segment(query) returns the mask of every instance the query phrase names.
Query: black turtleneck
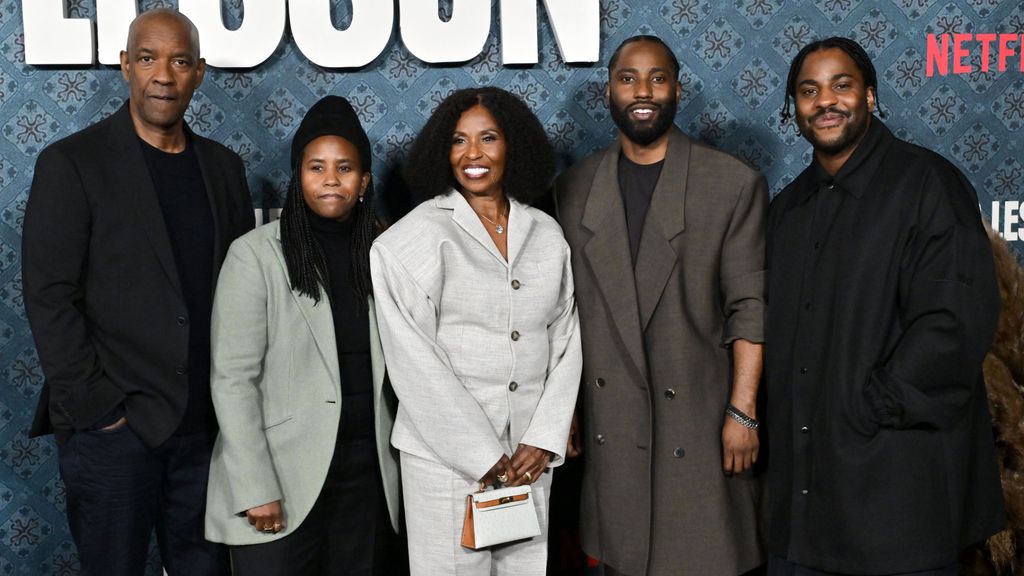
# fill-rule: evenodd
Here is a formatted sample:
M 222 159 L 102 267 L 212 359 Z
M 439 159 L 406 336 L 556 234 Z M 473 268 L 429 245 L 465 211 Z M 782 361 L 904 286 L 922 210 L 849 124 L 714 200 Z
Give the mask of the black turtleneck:
M 374 435 L 373 392 L 367 302 L 360 300 L 353 289 L 351 244 L 353 225 L 352 219 L 340 222 L 320 217 L 311 211 L 307 211 L 314 237 L 321 247 L 326 258 L 330 283 L 329 297 L 333 320 L 340 373 L 342 396 L 342 417 L 338 435 L 340 442 Z

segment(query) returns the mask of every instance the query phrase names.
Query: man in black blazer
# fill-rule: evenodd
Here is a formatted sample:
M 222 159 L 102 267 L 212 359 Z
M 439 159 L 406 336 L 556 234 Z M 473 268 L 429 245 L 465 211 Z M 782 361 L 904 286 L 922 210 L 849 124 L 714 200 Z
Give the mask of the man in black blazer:
M 226 553 L 202 537 L 206 486 L 215 422 L 209 395 L 209 331 L 212 300 L 218 270 L 231 241 L 253 227 L 253 211 L 241 159 L 225 147 L 192 133 L 182 121 L 194 90 L 201 84 L 205 70 L 194 25 L 180 13 L 164 9 L 143 13 L 131 24 L 126 51 L 121 52 L 121 70 L 130 90 L 130 101 L 112 116 L 43 150 L 37 161 L 23 231 L 23 273 L 25 305 L 46 380 L 31 434 L 56 434 L 61 474 L 66 485 L 69 524 L 79 552 L 83 574 L 142 574 L 150 536 L 156 527 L 164 566 L 170 575 L 228 574 Z

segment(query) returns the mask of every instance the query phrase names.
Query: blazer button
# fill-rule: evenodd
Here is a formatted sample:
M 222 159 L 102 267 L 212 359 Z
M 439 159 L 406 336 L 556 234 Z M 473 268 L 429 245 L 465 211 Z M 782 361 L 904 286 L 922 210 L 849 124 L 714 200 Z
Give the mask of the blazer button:
M 599 388 L 603 388 L 605 386 L 606 382 L 603 378 L 598 377 L 595 381 L 595 385 Z
M 511 339 L 514 341 L 518 341 L 520 337 L 520 333 L 517 331 L 513 331 L 511 334 Z
M 187 323 L 187 318 L 184 316 L 178 316 L 176 320 L 177 325 L 180 327 L 184 327 Z
M 606 442 L 606 440 L 603 434 L 597 434 L 595 438 L 596 442 L 600 445 L 604 445 Z
M 178 375 L 184 375 L 186 372 L 186 367 L 183 365 L 177 365 L 175 369 L 175 373 Z
M 673 454 L 676 458 L 683 458 L 685 455 L 685 450 L 680 447 L 678 447 L 674 449 Z
M 809 428 L 807 426 L 803 426 L 802 428 L 801 426 L 801 433 L 806 434 L 810 433 L 809 432 Z
M 800 374 L 805 374 L 808 372 L 808 368 L 804 367 L 801 367 L 800 370 Z
M 664 391 L 664 394 L 665 398 L 670 400 L 674 398 L 675 397 L 675 393 L 674 389 L 669 388 Z
M 514 381 L 512 381 L 509 385 L 508 387 L 510 391 L 516 391 L 518 387 L 518 383 Z
M 520 289 L 521 285 L 520 281 L 516 280 L 518 279 L 513 279 L 511 283 L 511 287 L 515 290 L 516 290 Z

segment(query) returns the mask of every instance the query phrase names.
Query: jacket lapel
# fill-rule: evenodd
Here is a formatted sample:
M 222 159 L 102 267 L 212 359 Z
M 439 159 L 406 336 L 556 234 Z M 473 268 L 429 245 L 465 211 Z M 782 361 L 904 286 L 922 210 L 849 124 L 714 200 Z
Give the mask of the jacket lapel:
M 311 332 L 319 353 L 336 385 L 340 387 L 340 369 L 331 308 L 328 296 L 321 285 L 321 299 L 317 305 L 312 299 L 291 288 L 290 292 L 297 305 Z M 274 240 L 274 252 L 282 269 L 286 281 L 290 282 L 281 244 L 279 223 Z
M 369 334 L 371 358 L 371 366 L 373 381 L 373 389 L 374 395 L 379 405 L 382 395 L 382 391 L 385 372 L 385 361 L 376 318 L 376 314 L 374 302 L 372 296 L 369 299 L 368 313 L 369 311 Z
M 213 262 L 218 263 L 222 261 L 227 247 L 224 245 L 222 217 L 224 213 L 223 206 L 220 205 L 220 200 L 223 196 L 223 179 L 213 177 L 222 174 L 214 163 L 209 150 L 209 143 L 197 136 L 186 126 L 186 130 L 195 149 L 203 179 L 205 191 L 208 198 L 212 218 L 214 225 Z M 214 288 L 216 285 L 219 267 L 215 266 L 213 272 Z
M 184 297 L 161 207 L 134 128 L 127 102 L 115 115 L 110 137 L 110 144 L 115 153 L 113 157 L 119 159 L 114 175 L 120 186 L 129 196 L 129 202 L 137 213 L 142 227 L 153 248 L 156 255 L 168 278 L 171 285 L 180 297 Z
M 455 191 L 451 191 L 447 195 L 436 197 L 435 202 L 438 207 L 452 210 L 452 218 L 456 225 L 468 234 L 504 265 L 508 265 L 505 258 L 501 255 L 477 214 L 461 194 Z M 511 229 L 511 214 L 509 225 Z
M 525 206 L 520 204 L 516 201 L 509 199 L 510 210 L 508 218 L 507 246 L 508 264 L 510 268 L 514 266 L 518 257 L 522 252 L 534 224 L 534 219 Z
M 670 242 L 685 229 L 684 211 L 689 159 L 691 147 L 689 140 L 681 131 L 672 127 L 666 158 L 645 219 L 635 268 L 636 288 L 638 297 L 641 328 L 646 330 L 670 276 L 677 263 L 677 255 Z
M 619 190 L 617 165 L 620 149 L 617 143 L 608 149 L 596 172 L 583 214 L 582 225 L 594 234 L 584 246 L 583 252 L 593 271 L 616 327 L 635 366 L 646 381 L 647 369 L 638 311 L 637 296 L 631 259 L 625 213 Z

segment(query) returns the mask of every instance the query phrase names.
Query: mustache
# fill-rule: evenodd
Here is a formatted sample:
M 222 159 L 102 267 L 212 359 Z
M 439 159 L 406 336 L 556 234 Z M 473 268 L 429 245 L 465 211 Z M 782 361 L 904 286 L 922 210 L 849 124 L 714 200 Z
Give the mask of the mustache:
M 830 107 L 825 109 L 821 110 L 810 117 L 809 120 L 813 121 L 827 114 L 837 114 L 847 118 L 851 117 L 851 113 L 834 107 Z

